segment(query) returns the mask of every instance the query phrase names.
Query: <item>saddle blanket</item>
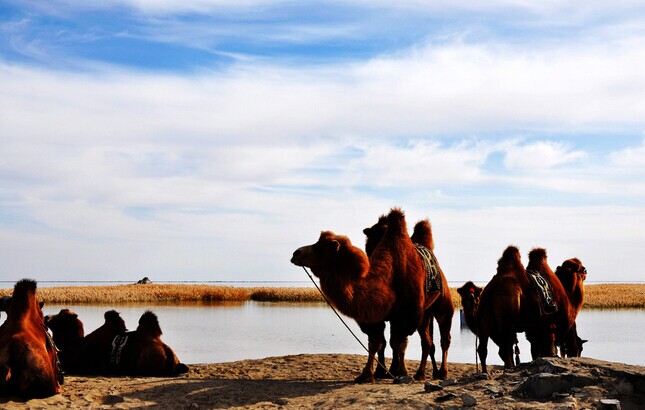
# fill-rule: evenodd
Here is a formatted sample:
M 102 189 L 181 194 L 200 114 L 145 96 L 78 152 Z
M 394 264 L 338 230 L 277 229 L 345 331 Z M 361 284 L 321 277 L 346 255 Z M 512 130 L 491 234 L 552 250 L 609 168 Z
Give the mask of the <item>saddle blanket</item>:
M 424 246 L 419 244 L 415 244 L 415 248 L 424 263 L 426 272 L 426 282 L 425 287 L 426 293 L 438 291 L 442 290 L 442 283 L 438 263 L 434 254 L 431 250 Z
M 531 270 L 526 270 L 528 275 L 534 288 L 539 296 L 541 314 L 552 314 L 558 312 L 558 307 L 554 297 L 550 283 L 539 272 Z
M 129 336 L 131 332 L 118 335 L 113 339 L 110 357 L 110 364 L 117 368 L 118 368 L 121 362 L 121 356 L 124 349 L 127 344 Z

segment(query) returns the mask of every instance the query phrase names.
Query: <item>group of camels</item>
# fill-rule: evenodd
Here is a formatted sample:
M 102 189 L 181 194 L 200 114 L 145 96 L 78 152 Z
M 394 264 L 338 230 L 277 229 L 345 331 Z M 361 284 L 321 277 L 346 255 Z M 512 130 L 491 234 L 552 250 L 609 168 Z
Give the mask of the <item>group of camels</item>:
M 25 399 L 49 397 L 59 392 L 64 380 L 64 374 L 101 375 L 174 376 L 188 371 L 188 367 L 179 361 L 171 348 L 160 339 L 162 332 L 156 315 L 149 310 L 143 314 L 135 331 L 126 332 L 125 322 L 115 310 L 106 312 L 104 325 L 85 336 L 82 322 L 74 312 L 64 308 L 57 315 L 44 316 L 36 294 L 37 282 L 25 278 L 16 283 L 11 297 L 3 298 L 3 308 L 7 313 L 7 318 L 0 328 L 0 396 L 17 396 Z M 48 329 L 52 331 L 53 337 L 49 334 Z
M 321 289 L 326 297 L 341 313 L 354 319 L 368 338 L 368 360 L 362 372 L 355 381 L 360 383 L 371 382 L 376 378 L 405 377 L 409 374 L 404 361 L 408 337 L 418 330 L 421 339 L 422 353 L 420 366 L 413 378 L 424 381 L 427 356 L 431 356 L 434 378 L 446 378 L 448 374 L 447 357 L 451 339 L 450 332 L 454 310 L 446 279 L 433 254 L 434 244 L 431 228 L 427 220 L 418 221 L 410 237 L 402 210 L 394 207 L 387 216 L 381 216 L 376 224 L 363 230 L 366 236 L 365 252 L 351 243 L 348 237 L 324 230 L 316 243 L 298 248 L 290 259 L 293 264 L 309 268 L 319 280 Z M 584 295 L 583 283 L 587 271 L 577 258 L 567 260 L 553 272 L 547 263 L 546 251 L 538 247 L 529 253 L 529 263 L 526 268 L 522 265 L 519 249 L 509 245 L 498 262 L 497 272 L 483 290 L 470 281 L 458 289 L 467 324 L 480 340 L 478 350 L 483 372 L 487 372 L 486 361 L 488 338 L 492 339 L 499 347 L 499 354 L 507 368 L 514 368 L 513 345 L 517 345 L 517 332 L 524 332 L 530 344 L 533 358 L 557 355 L 557 346 L 566 355 L 579 357 L 583 342 L 576 333 L 575 319 L 582 306 Z M 433 319 L 439 325 L 442 362 L 439 368 L 434 358 Z M 390 322 L 390 343 L 393 353 L 389 371 L 385 370 L 385 321 Z M 440 277 L 436 287 L 429 286 L 428 265 L 422 253 L 431 254 L 435 270 Z M 380 365 L 374 369 L 376 359 Z M 535 284 L 530 276 L 537 277 Z

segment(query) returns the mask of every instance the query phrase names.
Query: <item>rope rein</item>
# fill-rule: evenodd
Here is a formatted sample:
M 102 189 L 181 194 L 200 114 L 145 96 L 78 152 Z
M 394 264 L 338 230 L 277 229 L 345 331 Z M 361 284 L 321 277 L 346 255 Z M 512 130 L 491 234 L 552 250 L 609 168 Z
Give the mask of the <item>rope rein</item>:
M 310 279 L 316 288 L 320 293 L 329 306 L 338 318 L 351 334 L 366 351 L 369 356 L 370 351 L 351 329 L 344 320 L 334 307 L 315 281 L 312 276 L 308 271 L 305 266 L 302 266 L 307 275 Z M 396 379 L 389 371 L 384 364 L 379 361 L 378 358 L 375 358 L 376 363 L 383 368 L 388 375 L 394 379 Z

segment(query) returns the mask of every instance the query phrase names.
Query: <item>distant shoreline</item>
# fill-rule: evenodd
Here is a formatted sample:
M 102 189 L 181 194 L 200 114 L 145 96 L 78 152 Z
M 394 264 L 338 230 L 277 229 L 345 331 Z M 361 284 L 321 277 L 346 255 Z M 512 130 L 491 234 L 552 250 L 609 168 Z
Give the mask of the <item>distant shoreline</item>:
M 131 285 L 42 287 L 38 289 L 38 299 L 48 304 L 99 304 L 156 303 L 170 304 L 174 303 L 197 302 L 205 303 L 230 301 L 291 302 L 297 303 L 324 302 L 317 289 L 310 287 L 242 287 L 194 284 L 155 284 Z M 594 284 L 585 286 L 585 302 L 583 308 L 588 309 L 638 309 L 645 308 L 645 284 Z M 460 300 L 455 288 L 451 288 L 454 307 L 459 307 Z M 0 289 L 0 296 L 11 294 L 13 289 Z

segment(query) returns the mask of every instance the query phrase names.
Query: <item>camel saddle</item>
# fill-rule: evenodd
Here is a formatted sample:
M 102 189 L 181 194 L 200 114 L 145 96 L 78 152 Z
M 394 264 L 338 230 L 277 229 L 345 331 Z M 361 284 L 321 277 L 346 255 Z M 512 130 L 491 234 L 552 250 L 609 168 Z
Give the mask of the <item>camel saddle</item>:
M 115 369 L 119 369 L 121 365 L 121 357 L 124 350 L 128 342 L 129 337 L 133 332 L 128 332 L 121 334 L 117 335 L 113 340 L 111 345 L 110 360 L 110 365 Z
M 551 286 L 547 279 L 542 276 L 539 271 L 530 270 L 526 271 L 535 290 L 539 297 L 538 299 L 542 316 L 555 313 L 559 310 L 558 309 Z
M 426 277 L 425 288 L 426 294 L 442 290 L 442 281 L 438 263 L 434 254 L 429 248 L 419 244 L 415 244 L 415 249 L 424 263 L 426 272 Z

